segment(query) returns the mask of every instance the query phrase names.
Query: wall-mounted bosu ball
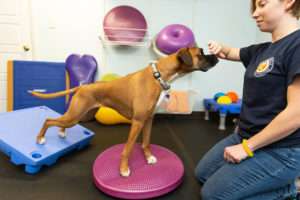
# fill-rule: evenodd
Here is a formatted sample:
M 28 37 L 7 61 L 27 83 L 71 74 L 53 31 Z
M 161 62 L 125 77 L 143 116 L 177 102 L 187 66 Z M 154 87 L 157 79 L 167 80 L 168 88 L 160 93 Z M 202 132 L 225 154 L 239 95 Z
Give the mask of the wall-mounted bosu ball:
M 107 39 L 118 44 L 123 45 L 130 45 L 134 43 L 143 41 L 145 35 L 147 31 L 147 24 L 146 20 L 144 16 L 140 11 L 133 7 L 129 6 L 117 6 L 112 9 L 108 12 L 104 18 L 103 23 L 104 34 L 105 34 Z
M 157 35 L 153 41 L 153 49 L 155 53 L 159 56 L 165 56 L 174 53 L 180 49 L 180 48 L 196 46 L 194 45 L 196 44 L 194 35 L 191 29 L 188 27 L 184 25 L 180 24 L 171 24 L 162 29 Z

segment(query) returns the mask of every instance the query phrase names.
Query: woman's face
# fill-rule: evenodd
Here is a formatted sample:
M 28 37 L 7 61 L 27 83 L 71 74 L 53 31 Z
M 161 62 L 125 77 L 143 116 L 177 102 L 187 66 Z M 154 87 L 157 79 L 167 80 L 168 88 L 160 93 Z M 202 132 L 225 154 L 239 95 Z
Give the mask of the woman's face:
M 264 32 L 271 32 L 276 28 L 282 17 L 282 16 L 286 14 L 286 11 L 284 1 L 278 0 L 256 0 L 256 8 L 253 13 L 252 16 L 254 18 L 259 29 Z

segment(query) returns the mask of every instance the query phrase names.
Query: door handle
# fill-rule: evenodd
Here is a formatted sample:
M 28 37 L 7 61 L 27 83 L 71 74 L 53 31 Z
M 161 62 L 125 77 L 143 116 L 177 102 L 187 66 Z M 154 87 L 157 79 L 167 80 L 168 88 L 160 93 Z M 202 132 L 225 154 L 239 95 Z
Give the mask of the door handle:
M 26 45 L 23 45 L 23 50 L 26 52 L 30 51 L 30 47 Z

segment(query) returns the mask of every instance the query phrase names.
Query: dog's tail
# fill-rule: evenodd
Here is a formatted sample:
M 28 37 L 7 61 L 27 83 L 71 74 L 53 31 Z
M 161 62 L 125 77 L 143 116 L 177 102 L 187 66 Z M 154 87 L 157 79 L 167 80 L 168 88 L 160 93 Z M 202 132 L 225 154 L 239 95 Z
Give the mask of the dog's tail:
M 67 90 L 57 92 L 53 93 L 44 93 L 33 91 L 27 91 L 31 94 L 36 97 L 46 99 L 54 98 L 67 95 L 68 94 L 70 94 L 76 92 L 79 88 L 80 87 L 77 87 Z

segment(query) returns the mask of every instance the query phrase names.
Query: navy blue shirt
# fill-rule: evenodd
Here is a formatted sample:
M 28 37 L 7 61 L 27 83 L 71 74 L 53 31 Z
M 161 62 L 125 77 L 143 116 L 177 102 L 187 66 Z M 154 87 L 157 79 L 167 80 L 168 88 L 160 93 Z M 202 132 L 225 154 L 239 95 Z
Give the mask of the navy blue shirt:
M 264 128 L 281 112 L 287 107 L 287 89 L 295 77 L 300 74 L 300 30 L 298 30 L 273 43 L 265 43 L 253 45 L 240 49 L 240 58 L 246 69 L 244 77 L 243 96 L 242 106 L 240 115 L 239 130 L 240 128 L 239 134 L 244 138 L 248 138 L 259 132 Z M 281 147 L 300 146 L 300 128 L 290 135 L 274 143 L 269 145 L 269 147 Z

